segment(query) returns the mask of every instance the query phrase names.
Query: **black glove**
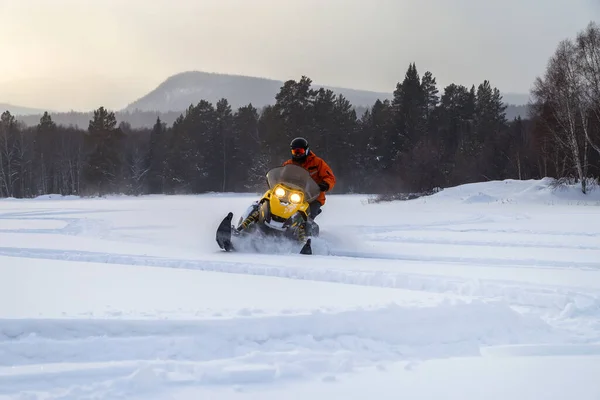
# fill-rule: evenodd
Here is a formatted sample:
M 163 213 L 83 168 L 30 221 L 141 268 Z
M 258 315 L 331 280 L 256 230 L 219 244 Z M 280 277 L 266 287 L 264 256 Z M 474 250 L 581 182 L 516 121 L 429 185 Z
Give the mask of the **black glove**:
M 326 182 L 322 182 L 318 184 L 318 185 L 321 190 L 321 191 L 325 192 L 329 190 L 329 184 Z

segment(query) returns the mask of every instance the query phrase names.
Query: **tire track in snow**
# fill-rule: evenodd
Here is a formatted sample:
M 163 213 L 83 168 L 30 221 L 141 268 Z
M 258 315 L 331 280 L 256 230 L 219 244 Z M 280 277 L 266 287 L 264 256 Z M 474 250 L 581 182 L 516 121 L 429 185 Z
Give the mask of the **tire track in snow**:
M 387 233 L 399 231 L 410 231 L 428 229 L 436 230 L 437 228 L 449 226 L 466 225 L 485 222 L 491 219 L 482 214 L 470 214 L 458 219 L 452 219 L 419 224 L 405 224 L 383 225 L 370 226 L 360 225 L 344 225 L 342 229 L 348 229 L 365 235 Z
M 377 252 L 372 252 L 349 250 L 334 250 L 329 253 L 333 256 L 369 259 L 375 259 L 405 261 L 428 262 L 468 265 L 476 265 L 481 268 L 492 267 L 513 267 L 543 269 L 543 268 L 596 271 L 600 271 L 600 262 L 562 261 L 539 260 L 535 258 L 527 259 L 508 259 L 485 257 L 455 257 L 451 256 L 411 255 L 393 253 Z
M 372 252 L 357 250 L 328 248 L 328 254 L 321 254 L 315 253 L 315 256 L 330 256 L 363 259 L 371 259 L 405 261 L 444 263 L 466 265 L 471 264 L 482 268 L 491 267 L 515 267 L 540 269 L 544 268 L 593 271 L 600 271 L 600 262 L 581 262 L 555 261 L 531 259 L 499 259 L 480 257 L 463 257 L 418 255 L 413 256 L 405 254 L 378 252 Z M 122 254 L 112 254 L 96 252 L 72 250 L 60 250 L 18 247 L 0 247 L 0 255 L 16 257 L 52 259 L 72 261 L 108 262 L 129 264 L 131 260 L 146 260 L 153 266 L 171 266 L 175 260 L 153 256 L 141 256 Z M 199 260 L 174 259 L 180 262 L 192 263 L 205 262 Z M 165 265 L 155 265 L 152 260 L 164 260 Z M 318 249 L 320 245 L 315 241 L 314 249 Z M 124 262 L 113 261 L 121 258 Z M 255 253 L 247 253 L 251 256 Z M 285 257 L 291 254 L 284 254 Z
M 513 247 L 524 248 L 548 248 L 553 249 L 557 248 L 573 250 L 600 250 L 600 246 L 580 245 L 571 245 L 559 243 L 549 243 L 527 242 L 515 241 L 481 240 L 466 240 L 456 239 L 434 238 L 419 238 L 403 236 L 377 236 L 368 238 L 369 241 L 378 242 L 403 243 L 429 244 L 436 245 L 448 245 L 471 246 L 477 247 L 478 246 L 500 247 L 515 248 Z
M 436 228 L 432 229 L 426 226 L 420 228 L 420 230 L 429 231 L 436 231 L 458 233 L 475 233 L 496 234 L 500 233 L 505 234 L 518 234 L 541 235 L 556 236 L 591 237 L 593 238 L 600 237 L 600 232 L 579 232 L 547 231 L 524 229 L 505 229 L 483 228 L 442 228 L 444 229 Z
M 89 384 L 102 379 L 123 379 L 151 367 L 149 375 L 173 381 L 173 374 L 183 373 L 196 384 L 211 384 L 262 383 L 267 381 L 350 372 L 355 368 L 402 360 L 424 360 L 443 357 L 479 356 L 482 346 L 537 343 L 565 344 L 567 339 L 538 318 L 519 314 L 503 303 L 472 302 L 468 303 L 443 304 L 432 307 L 403 307 L 394 304 L 376 309 L 361 309 L 332 313 L 317 311 L 307 314 L 264 317 L 242 317 L 204 320 L 0 319 L 0 395 L 22 390 L 44 389 L 44 382 L 55 387 L 57 381 L 48 378 L 57 369 L 61 370 L 57 374 L 63 382 Z
M 596 290 L 562 285 L 547 285 L 487 279 L 473 279 L 457 276 L 442 276 L 434 274 L 427 274 L 426 270 L 421 274 L 384 270 L 302 265 L 271 265 L 245 262 L 196 260 L 122 254 L 64 250 L 12 248 L 0 247 L 0 255 L 6 256 L 79 262 L 89 262 L 144 266 L 164 268 L 178 268 L 203 271 L 266 276 L 354 285 L 404 289 L 444 294 L 449 293 L 472 297 L 501 299 L 513 305 L 540 308 L 556 313 L 563 313 L 568 308 L 569 315 L 583 315 L 587 318 L 600 318 L 600 296 Z M 356 258 L 364 258 L 364 254 L 357 254 Z M 382 258 L 374 254 L 373 258 Z

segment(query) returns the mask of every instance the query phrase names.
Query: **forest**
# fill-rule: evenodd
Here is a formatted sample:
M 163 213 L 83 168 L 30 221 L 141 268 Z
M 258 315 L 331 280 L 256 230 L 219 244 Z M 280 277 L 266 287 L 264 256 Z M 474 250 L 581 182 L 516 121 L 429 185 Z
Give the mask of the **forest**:
M 411 63 L 396 86 L 392 100 L 378 101 L 359 113 L 345 97 L 325 89 L 313 89 L 310 77 L 286 81 L 275 96 L 273 104 L 259 109 L 250 104 L 234 110 L 225 97 L 214 104 L 204 100 L 190 106 L 169 125 L 157 117 L 153 128 L 139 128 L 118 120 L 114 112 L 103 107 L 95 109 L 86 129 L 56 124 L 46 111 L 36 126 L 28 126 L 7 111 L 0 116 L 0 197 L 28 198 L 46 194 L 93 196 L 109 194 L 187 194 L 213 192 L 254 192 L 264 189 L 266 171 L 290 158 L 289 141 L 296 136 L 306 136 L 314 153 L 325 159 L 335 172 L 338 182 L 332 193 L 366 193 L 386 195 L 429 192 L 437 189 L 466 183 L 493 180 L 554 178 L 558 181 L 578 182 L 584 194 L 596 186 L 600 170 L 600 26 L 592 22 L 573 38 L 561 41 L 549 59 L 545 71 L 533 82 L 528 117 L 508 120 L 500 91 L 487 80 L 468 86 L 451 84 L 439 89 L 433 72 L 419 71 L 415 63 Z

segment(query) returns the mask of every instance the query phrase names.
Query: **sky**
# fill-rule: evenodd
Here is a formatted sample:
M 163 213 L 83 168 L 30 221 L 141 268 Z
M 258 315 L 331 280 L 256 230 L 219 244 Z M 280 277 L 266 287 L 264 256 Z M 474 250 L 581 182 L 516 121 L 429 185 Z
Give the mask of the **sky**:
M 560 40 L 573 37 L 592 20 L 600 22 L 600 0 L 101 0 L 0 0 L 0 102 L 59 111 L 96 109 L 101 105 L 118 110 L 152 90 L 170 75 L 189 70 L 238 74 L 285 80 L 308 76 L 317 84 L 389 92 L 403 79 L 409 63 L 415 62 L 420 73 L 432 71 L 441 90 L 448 83 L 477 84 L 487 79 L 503 92 L 528 93 L 534 78 L 541 74 Z

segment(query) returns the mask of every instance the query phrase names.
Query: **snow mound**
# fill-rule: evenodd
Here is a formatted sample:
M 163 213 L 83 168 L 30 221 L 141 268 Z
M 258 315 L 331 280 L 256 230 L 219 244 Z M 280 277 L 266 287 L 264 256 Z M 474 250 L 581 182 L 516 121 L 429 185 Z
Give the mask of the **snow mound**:
M 593 181 L 588 188 L 588 192 L 584 195 L 579 184 L 559 184 L 551 177 L 538 180 L 515 180 L 511 179 L 499 181 L 480 182 L 461 185 L 445 189 L 433 195 L 424 197 L 420 201 L 424 199 L 441 203 L 452 202 L 458 202 L 466 204 L 487 203 L 507 203 L 580 204 L 600 205 L 600 189 Z
M 10 197 L 0 198 L 0 201 L 12 201 L 16 202 L 29 201 L 36 201 L 51 200 L 55 201 L 64 200 L 79 200 L 83 199 L 79 196 L 73 195 L 49 194 L 43 194 L 45 195 L 40 195 L 33 198 L 18 198 Z
M 44 194 L 46 195 L 42 195 L 35 197 L 35 200 L 80 200 L 81 198 L 80 196 L 72 195 L 51 194 Z

